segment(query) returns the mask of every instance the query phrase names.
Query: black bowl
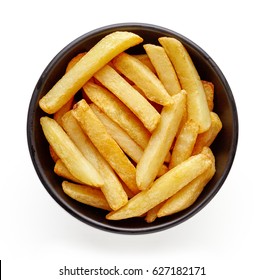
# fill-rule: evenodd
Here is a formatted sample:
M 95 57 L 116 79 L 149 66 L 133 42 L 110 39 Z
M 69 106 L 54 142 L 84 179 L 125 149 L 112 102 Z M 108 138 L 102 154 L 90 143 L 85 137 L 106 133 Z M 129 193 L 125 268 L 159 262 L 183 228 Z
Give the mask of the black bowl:
M 187 220 L 201 210 L 216 194 L 223 184 L 230 170 L 235 156 L 238 138 L 238 119 L 236 107 L 233 95 L 227 81 L 219 68 L 213 60 L 209 57 L 207 53 L 189 39 L 171 30 L 158 26 L 141 23 L 122 23 L 103 27 L 87 33 L 73 41 L 58 53 L 48 65 L 40 77 L 33 92 L 28 111 L 27 130 L 28 145 L 33 164 L 38 175 L 43 185 L 53 198 L 67 211 L 75 217 L 87 224 L 103 230 L 117 233 L 138 234 L 155 232 L 175 226 Z M 80 52 L 87 51 L 101 39 L 106 35 L 117 30 L 124 30 L 133 32 L 143 37 L 145 43 L 151 43 L 158 44 L 158 38 L 162 36 L 168 36 L 177 38 L 184 44 L 190 55 L 200 75 L 201 79 L 213 82 L 215 86 L 215 105 L 214 110 L 221 118 L 223 125 L 222 130 L 212 145 L 212 149 L 215 155 L 216 161 L 216 173 L 195 203 L 187 209 L 176 214 L 170 216 L 157 219 L 155 222 L 148 224 L 141 218 L 134 218 L 121 221 L 110 221 L 105 219 L 105 212 L 82 204 L 73 200 L 64 193 L 61 187 L 61 180 L 53 171 L 53 162 L 50 156 L 47 142 L 44 137 L 39 121 L 41 116 L 46 114 L 38 107 L 38 102 L 64 73 L 66 66 L 70 59 Z M 143 53 L 142 44 L 129 50 L 134 53 Z

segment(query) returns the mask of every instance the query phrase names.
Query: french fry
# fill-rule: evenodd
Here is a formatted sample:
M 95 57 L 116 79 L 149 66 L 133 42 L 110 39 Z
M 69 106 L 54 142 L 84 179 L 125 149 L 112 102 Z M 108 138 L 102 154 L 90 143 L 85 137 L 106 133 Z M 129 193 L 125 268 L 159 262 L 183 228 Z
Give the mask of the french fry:
M 106 218 L 110 220 L 117 220 L 135 217 L 138 217 L 145 213 L 154 207 L 172 196 L 189 183 L 201 174 L 207 170 L 210 166 L 212 161 L 207 155 L 201 153 L 195 156 L 192 156 L 188 159 L 172 169 L 155 181 L 151 187 L 147 189 L 142 191 L 129 200 L 129 202 L 124 206 L 116 211 L 113 211 L 106 215 Z
M 103 186 L 103 179 L 95 168 L 85 158 L 76 146 L 65 132 L 61 127 L 55 120 L 45 116 L 40 118 L 40 122 L 45 136 L 47 140 L 54 150 L 57 155 L 63 162 L 72 175 L 82 182 L 86 184 L 94 186 L 99 187 Z
M 91 109 L 104 125 L 107 131 L 117 143 L 126 154 L 136 163 L 138 163 L 143 154 L 143 150 L 125 131 L 117 124 L 108 117 L 94 104 L 90 104 Z M 162 166 L 157 175 L 157 176 L 161 176 L 162 175 L 168 171 L 168 167 L 164 165 L 162 165 Z
M 213 111 L 214 105 L 214 84 L 211 82 L 206 81 L 202 80 L 202 82 L 204 89 L 207 101 L 208 106 L 210 111 Z
M 157 75 L 164 86 L 168 93 L 172 96 L 180 92 L 181 90 L 181 86 L 180 84 L 174 68 L 163 47 L 154 45 L 152 44 L 146 44 L 143 46 L 150 60 L 156 71 Z
M 83 56 L 81 60 L 75 64 L 73 68 L 62 77 L 51 89 L 48 93 L 41 98 L 39 104 L 43 111 L 49 114 L 55 113 L 57 111 L 75 95 L 82 87 L 94 74 L 96 72 L 114 58 L 115 56 L 129 48 L 142 42 L 143 40 L 141 37 L 133 33 L 124 31 L 117 31 L 108 35 L 103 38 Z
M 137 193 L 138 191 L 135 178 L 136 176 L 136 171 L 134 166 L 129 160 L 122 150 L 112 137 L 108 134 L 106 129 L 102 123 L 93 112 L 89 105 L 88 105 L 84 99 L 83 99 L 74 106 L 72 113 L 77 120 L 84 131 L 89 137 L 95 146 L 101 154 L 108 162 L 111 166 L 130 189 L 133 193 Z
M 112 93 L 105 89 L 100 86 L 90 82 L 87 82 L 83 88 L 85 93 L 89 98 L 93 102 L 109 117 L 113 120 L 128 133 L 133 140 L 144 149 L 147 145 L 150 137 L 150 133 L 144 126 L 140 120 L 116 97 Z
M 158 216 L 157 215 L 159 211 L 159 210 L 165 202 L 161 202 L 161 203 L 157 205 L 148 211 L 146 215 L 145 220 L 147 223 L 151 223 L 155 221 Z
M 70 71 L 73 67 L 74 65 L 75 67 L 75 64 L 81 60 L 82 57 L 83 59 L 84 54 L 85 56 L 87 52 L 81 52 L 83 53 L 79 53 L 71 59 L 66 68 L 66 72 Z
M 63 191 L 69 196 L 74 199 L 84 204 L 98 208 L 110 211 L 111 209 L 108 204 L 108 203 L 100 189 L 92 188 L 91 186 L 72 183 L 67 181 L 63 181 L 62 184 Z
M 73 176 L 66 167 L 64 163 L 63 163 L 61 159 L 60 159 L 55 162 L 54 170 L 55 174 L 56 174 L 61 177 L 65 179 L 69 180 L 75 183 L 82 184 L 84 184 L 83 183 Z
M 57 154 L 55 152 L 51 146 L 50 144 L 49 146 L 49 150 L 52 160 L 56 163 L 57 160 L 59 160 L 59 158 Z
M 214 156 L 210 149 L 206 149 L 206 153 L 208 154 L 212 161 L 211 162 L 210 168 L 196 178 L 170 198 L 158 209 L 157 216 L 161 217 L 173 214 L 183 210 L 187 208 L 193 204 L 197 199 L 203 190 L 206 185 L 212 178 L 216 171 L 215 166 L 215 161 Z
M 154 73 L 145 65 L 140 61 L 131 55 L 124 53 L 119 54 L 121 55 L 116 56 L 113 60 L 114 67 L 124 75 L 136 84 L 145 94 L 148 99 L 162 105 L 168 105 L 174 103 L 171 97 L 166 90 L 163 85 Z
M 169 57 L 173 64 L 182 87 L 182 89 L 185 89 L 187 93 L 187 104 L 188 118 L 194 120 L 199 126 L 199 133 L 206 132 L 204 131 L 208 130 L 211 124 L 210 112 L 208 107 L 206 98 L 203 86 L 198 73 L 193 63 L 191 58 L 181 42 L 174 38 L 162 37 L 158 39 L 160 43 L 164 48 Z
M 94 74 L 95 78 L 107 88 L 127 106 L 142 122 L 147 129 L 151 132 L 155 129 L 160 119 L 160 115 L 152 105 L 135 89 L 120 75 L 111 67 L 107 65 Z
M 144 53 L 145 54 L 135 54 L 131 55 L 133 56 L 139 60 L 145 65 L 154 73 L 156 74 L 156 71 L 148 55 Z
M 218 115 L 214 112 L 210 112 L 211 120 L 211 125 L 209 129 L 205 132 L 201 134 L 198 135 L 196 142 L 193 149 L 193 155 L 200 153 L 204 146 L 205 147 L 210 147 L 210 146 L 213 142 L 220 131 L 221 131 L 222 127 L 222 123 Z
M 128 197 L 115 173 L 111 167 L 108 163 L 101 155 L 81 128 L 77 121 L 74 117 L 71 110 L 63 116 L 62 121 L 62 125 L 64 129 L 75 144 L 82 153 L 87 160 L 96 168 L 104 180 L 104 184 L 101 189 L 105 196 L 111 208 L 115 210 L 119 208 L 124 205 L 128 201 Z
M 173 168 L 174 167 L 185 160 L 190 156 L 192 155 L 192 152 L 198 135 L 199 127 L 197 123 L 192 120 L 187 120 L 183 126 L 180 132 L 177 137 L 174 147 L 172 152 L 171 159 L 169 166 L 169 168 Z
M 186 91 L 182 91 L 173 97 L 174 104 L 164 107 L 161 113 L 161 119 L 156 129 L 153 133 L 147 146 L 137 166 L 136 171 L 136 179 L 138 187 L 141 190 L 148 188 L 152 183 L 156 177 L 162 165 L 169 150 L 179 127 L 184 111 L 186 104 Z

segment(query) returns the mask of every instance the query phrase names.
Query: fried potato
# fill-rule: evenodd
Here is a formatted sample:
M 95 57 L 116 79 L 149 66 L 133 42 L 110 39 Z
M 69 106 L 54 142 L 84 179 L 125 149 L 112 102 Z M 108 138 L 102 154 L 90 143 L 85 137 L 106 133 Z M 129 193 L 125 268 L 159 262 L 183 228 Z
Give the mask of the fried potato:
M 110 211 L 111 209 L 108 204 L 108 203 L 100 189 L 92 188 L 91 186 L 72 183 L 67 181 L 63 181 L 62 184 L 63 191 L 69 196 L 74 199 L 84 204 L 98 208 Z
M 206 153 L 208 154 L 211 159 L 211 164 L 209 169 L 205 171 L 200 175 L 183 188 L 170 198 L 158 209 L 157 214 L 158 218 L 176 213 L 185 209 L 192 205 L 197 199 L 203 190 L 206 185 L 212 178 L 216 171 L 215 166 L 215 161 L 214 156 L 210 149 L 206 149 Z
M 161 177 L 155 181 L 151 187 L 147 189 L 142 191 L 129 200 L 129 202 L 124 206 L 116 211 L 113 211 L 106 215 L 106 218 L 110 220 L 117 220 L 141 216 L 141 215 L 145 213 L 154 207 L 172 196 L 189 183 L 209 168 L 212 162 L 212 160 L 206 155 L 201 153 L 195 156 L 192 156 L 185 161 L 180 164 L 169 171 Z
M 213 142 L 220 131 L 221 131 L 222 127 L 222 123 L 218 115 L 214 112 L 210 112 L 211 121 L 211 125 L 209 129 L 205 132 L 201 134 L 198 135 L 196 142 L 193 149 L 193 155 L 200 153 L 204 146 L 205 147 L 210 147 L 210 146 Z
M 94 74 L 95 78 L 109 90 L 125 104 L 142 122 L 147 129 L 151 132 L 155 129 L 160 119 L 160 115 L 154 107 L 135 89 L 120 75 L 111 67 L 107 65 Z
M 81 128 L 78 122 L 74 117 L 71 110 L 63 116 L 62 121 L 62 125 L 64 129 L 75 144 L 82 153 L 87 160 L 96 168 L 104 180 L 104 184 L 101 189 L 105 196 L 111 208 L 114 210 L 118 209 L 125 204 L 128 200 L 126 193 L 123 188 L 121 183 L 113 170 L 106 160 L 102 156 Z
M 180 92 L 181 90 L 181 86 L 180 84 L 174 68 L 163 47 L 154 45 L 152 44 L 146 44 L 143 46 L 150 60 L 156 71 L 157 75 L 164 86 L 168 93 L 172 96 Z
M 54 150 L 57 155 L 63 162 L 72 175 L 82 182 L 86 184 L 94 186 L 99 187 L 103 186 L 103 180 L 97 170 L 92 166 L 90 162 L 85 159 L 85 158 L 60 125 L 53 119 L 46 116 L 40 118 L 40 122 L 45 136 L 47 140 Z
M 144 54 L 132 54 L 132 56 L 133 56 L 139 60 L 145 65 L 154 73 L 156 74 L 156 71 L 149 57 L 146 53 L 142 53 Z
M 96 72 L 114 58 L 115 56 L 129 48 L 142 42 L 143 40 L 141 37 L 133 33 L 124 31 L 117 31 L 108 35 L 103 38 L 83 56 L 81 60 L 74 65 L 71 70 L 66 73 L 51 89 L 46 95 L 41 98 L 39 104 L 43 111 L 50 114 L 54 113 L 60 109 L 63 105 L 69 101 Z
M 56 163 L 57 160 L 59 160 L 59 158 L 57 154 L 55 152 L 51 146 L 50 144 L 49 146 L 49 150 L 52 160 Z
M 100 86 L 90 82 L 87 82 L 83 88 L 85 93 L 89 98 L 93 102 L 109 117 L 114 121 L 122 128 L 123 128 L 130 137 L 139 145 L 144 149 L 147 145 L 150 138 L 150 132 L 146 129 L 142 123 L 119 99 L 110 92 Z
M 214 84 L 211 82 L 206 81 L 202 80 L 202 82 L 204 89 L 207 101 L 208 106 L 210 111 L 213 111 L 214 105 Z
M 186 91 L 182 91 L 173 97 L 174 104 L 170 105 L 164 107 L 161 113 L 161 119 L 156 129 L 153 133 L 147 146 L 136 168 L 136 179 L 138 187 L 141 191 L 149 187 L 156 177 L 164 161 L 166 156 L 169 151 L 180 124 L 184 111 L 186 104 Z
M 101 154 L 108 162 L 111 166 L 130 189 L 133 193 L 137 193 L 138 191 L 135 178 L 136 176 L 136 171 L 134 166 L 127 157 L 119 146 L 112 137 L 108 134 L 106 129 L 102 123 L 93 112 L 89 105 L 88 105 L 84 99 L 83 99 L 74 106 L 72 111 L 74 116 L 78 121 L 84 132 L 88 135 L 92 142 Z
M 65 179 L 69 180 L 75 183 L 82 184 L 84 184 L 83 183 L 72 175 L 66 167 L 64 163 L 63 163 L 61 159 L 60 159 L 55 162 L 54 170 L 55 174 L 56 174 L 61 177 Z
M 185 160 L 190 156 L 192 155 L 192 152 L 198 135 L 199 127 L 197 123 L 192 120 L 187 120 L 183 126 L 180 132 L 177 137 L 174 147 L 172 152 L 171 159 L 169 166 L 169 168 L 173 168 L 174 167 Z
M 157 205 L 148 211 L 145 217 L 145 221 L 148 223 L 151 223 L 155 221 L 156 219 L 157 217 L 158 219 L 157 213 L 158 215 L 159 210 L 165 202 L 161 202 L 161 203 Z
M 136 84 L 145 94 L 148 99 L 162 105 L 168 105 L 174 103 L 171 97 L 168 93 L 163 85 L 154 73 L 145 65 L 140 61 L 131 55 L 124 53 L 119 54 L 121 55 L 116 56 L 113 60 L 114 67 L 124 75 Z
M 182 87 L 182 89 L 185 89 L 187 93 L 187 104 L 188 118 L 194 120 L 199 126 L 199 133 L 206 132 L 204 131 L 208 130 L 211 124 L 210 112 L 208 107 L 206 98 L 203 86 L 201 80 L 197 71 L 193 63 L 191 58 L 185 48 L 181 42 L 174 38 L 162 37 L 158 39 L 160 43 L 164 48 L 169 57 L 173 64 Z

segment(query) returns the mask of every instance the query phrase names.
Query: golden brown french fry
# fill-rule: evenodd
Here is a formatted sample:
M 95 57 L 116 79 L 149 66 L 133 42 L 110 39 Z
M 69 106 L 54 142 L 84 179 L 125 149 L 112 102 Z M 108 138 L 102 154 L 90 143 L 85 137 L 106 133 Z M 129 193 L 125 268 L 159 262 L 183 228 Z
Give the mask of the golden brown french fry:
M 171 96 L 168 93 L 163 85 L 157 77 L 149 68 L 136 58 L 131 55 L 124 53 L 119 54 L 121 55 L 116 56 L 113 60 L 114 67 L 124 75 L 136 84 L 145 94 L 148 99 L 162 105 L 168 105 L 173 103 Z
M 87 52 L 81 52 L 83 53 L 79 53 L 71 59 L 66 68 L 66 72 L 70 71 L 76 63 L 80 61 L 83 56 L 86 55 Z
M 117 31 L 103 37 L 95 46 L 91 48 L 81 60 L 75 64 L 73 68 L 62 77 L 40 101 L 39 104 L 43 111 L 50 114 L 54 113 L 59 110 L 62 106 L 70 100 L 94 74 L 96 72 L 114 58 L 115 56 L 129 48 L 142 42 L 143 40 L 141 37 L 133 33 L 124 31 Z
M 171 160 L 169 165 L 169 169 L 174 167 L 185 160 L 192 155 L 192 153 L 198 134 L 199 128 L 198 124 L 194 121 L 190 119 L 186 121 L 177 137 L 171 156 Z
M 213 111 L 214 105 L 214 84 L 211 82 L 206 81 L 202 80 L 202 82 L 204 89 L 207 101 L 208 106 L 210 111 Z
M 55 120 L 45 116 L 40 118 L 40 122 L 45 136 L 47 140 L 54 150 L 57 155 L 63 162 L 72 175 L 85 184 L 92 185 L 100 188 L 103 184 L 103 180 L 98 172 L 85 158 L 63 129 Z
M 51 145 L 49 145 L 49 149 L 52 160 L 56 163 L 57 160 L 59 160 L 59 157 L 58 156 L 53 149 Z
M 139 60 L 145 65 L 154 73 L 156 73 L 156 71 L 152 63 L 147 54 L 143 53 L 144 54 L 135 54 L 131 55 L 133 56 Z
M 87 82 L 83 88 L 85 93 L 89 98 L 93 102 L 109 117 L 124 129 L 131 138 L 139 145 L 144 149 L 147 145 L 150 137 L 150 132 L 146 129 L 142 123 L 122 102 L 109 91 L 93 83 Z
M 172 96 L 180 92 L 181 90 L 181 86 L 180 84 L 174 68 L 163 47 L 151 44 L 146 44 L 143 46 L 150 60 L 156 71 L 157 75 L 164 86 L 168 93 Z
M 210 149 L 206 149 L 206 153 L 208 154 L 212 161 L 209 169 L 205 171 L 200 175 L 179 191 L 165 202 L 159 209 L 157 215 L 159 217 L 170 215 L 176 213 L 185 209 L 192 205 L 197 199 L 207 184 L 211 179 L 215 173 L 215 161 L 214 156 Z
M 123 188 L 121 183 L 113 170 L 106 160 L 104 159 L 81 128 L 78 122 L 74 117 L 71 110 L 63 116 L 62 121 L 62 125 L 64 129 L 69 136 L 84 156 L 98 171 L 104 180 L 104 184 L 101 189 L 105 196 L 111 208 L 114 210 L 118 209 L 128 202 L 128 198 Z
M 54 169 L 55 174 L 56 174 L 61 177 L 71 181 L 75 183 L 82 184 L 84 184 L 83 183 L 74 177 L 68 170 L 65 165 L 60 158 L 59 160 L 57 160 L 55 164 Z
M 107 131 L 117 143 L 126 154 L 136 163 L 138 163 L 143 154 L 143 150 L 125 131 L 117 124 L 108 117 L 94 104 L 90 104 L 90 106 L 93 111 L 100 120 L 104 125 Z M 164 165 L 162 165 L 162 166 L 158 173 L 158 177 L 162 175 L 168 171 L 168 167 Z M 166 160 L 168 156 L 164 159 Z M 168 155 L 170 155 L 169 152 Z
M 75 200 L 80 202 L 84 204 L 110 211 L 111 209 L 108 204 L 108 203 L 100 189 L 92 188 L 91 186 L 72 183 L 67 181 L 63 181 L 62 184 L 63 191 L 69 196 Z
M 113 211 L 107 214 L 106 218 L 112 220 L 118 220 L 127 218 L 136 217 L 140 216 L 167 199 L 172 196 L 194 179 L 204 172 L 210 167 L 211 163 L 211 159 L 206 155 L 201 153 L 195 156 L 192 156 L 188 159 L 172 169 L 155 181 L 151 187 L 147 189 L 142 191 L 129 200 L 129 202 L 124 206 L 116 211 Z
M 158 216 L 157 215 L 159 211 L 159 210 L 165 202 L 161 202 L 161 203 L 157 205 L 148 211 L 146 215 L 145 220 L 147 223 L 151 223 L 155 221 Z
M 187 98 L 188 118 L 194 120 L 199 126 L 199 133 L 206 132 L 204 131 L 208 130 L 211 124 L 210 112 L 208 107 L 206 98 L 203 86 L 198 73 L 193 63 L 191 58 L 182 43 L 178 39 L 166 37 L 162 37 L 158 39 L 160 43 L 164 48 L 169 57 L 173 64 L 182 87 L 184 89 L 187 91 Z
M 120 75 L 111 67 L 107 65 L 95 73 L 94 77 L 101 83 L 126 105 L 142 122 L 147 129 L 151 132 L 155 129 L 160 119 L 160 115 L 154 107 L 135 89 Z
M 222 127 L 222 123 L 218 115 L 214 112 L 210 112 L 211 120 L 211 125 L 209 129 L 205 132 L 201 134 L 199 134 L 196 140 L 196 142 L 193 149 L 193 155 L 200 153 L 204 146 L 205 147 L 209 147 L 213 142 L 220 131 L 221 131 Z
M 137 193 L 138 191 L 135 178 L 136 176 L 136 171 L 134 166 L 127 157 L 119 146 L 112 137 L 108 134 L 106 129 L 102 123 L 93 112 L 89 105 L 88 105 L 84 99 L 83 99 L 74 106 L 72 111 L 74 116 L 78 121 L 80 125 L 84 131 L 89 137 L 95 146 L 101 154 L 104 157 L 119 176 L 131 190 L 132 192 Z
M 161 118 L 160 122 L 157 127 L 153 133 L 147 146 L 136 168 L 136 179 L 138 187 L 141 190 L 148 188 L 152 183 L 156 177 L 164 161 L 166 156 L 169 151 L 180 124 L 184 111 L 186 104 L 186 93 L 184 90 L 177 94 L 173 97 L 174 104 L 170 105 L 164 107 L 161 113 Z

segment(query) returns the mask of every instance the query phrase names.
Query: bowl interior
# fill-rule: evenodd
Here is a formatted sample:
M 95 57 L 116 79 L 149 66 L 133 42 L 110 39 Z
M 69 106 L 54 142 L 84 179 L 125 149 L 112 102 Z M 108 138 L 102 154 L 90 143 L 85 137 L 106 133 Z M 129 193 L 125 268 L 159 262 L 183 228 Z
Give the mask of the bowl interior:
M 215 63 L 204 51 L 191 41 L 183 36 L 173 31 L 161 27 L 144 24 L 117 24 L 98 29 L 88 33 L 78 38 L 67 46 L 57 55 L 53 59 L 43 72 L 35 88 L 29 105 L 27 129 L 29 151 L 36 171 L 43 185 L 54 199 L 66 210 L 75 217 L 88 224 L 95 227 L 113 232 L 122 233 L 148 233 L 164 229 L 179 224 L 192 216 L 200 210 L 211 200 L 221 187 L 227 176 L 232 165 L 236 150 L 238 135 L 238 124 L 237 113 L 234 99 L 230 88 L 226 80 L 221 71 Z M 220 117 L 223 124 L 223 128 L 212 146 L 213 151 L 216 159 L 216 173 L 196 202 L 189 208 L 176 214 L 167 217 L 161 218 L 150 224 L 146 223 L 143 218 L 134 218 L 122 221 L 109 221 L 105 219 L 105 213 L 103 210 L 95 209 L 77 202 L 65 195 L 61 187 L 61 180 L 53 171 L 54 164 L 50 156 L 47 142 L 44 137 L 39 121 L 40 117 L 46 114 L 38 106 L 39 99 L 49 90 L 64 73 L 67 65 L 71 58 L 80 52 L 87 51 L 103 37 L 108 34 L 117 30 L 124 30 L 134 32 L 143 37 L 145 43 L 151 43 L 158 44 L 158 38 L 162 36 L 167 36 L 174 37 L 182 41 L 192 58 L 201 78 L 201 79 L 213 82 L 215 87 L 215 105 L 214 110 Z M 128 52 L 135 53 L 143 53 L 142 43 L 141 45 L 131 48 Z

